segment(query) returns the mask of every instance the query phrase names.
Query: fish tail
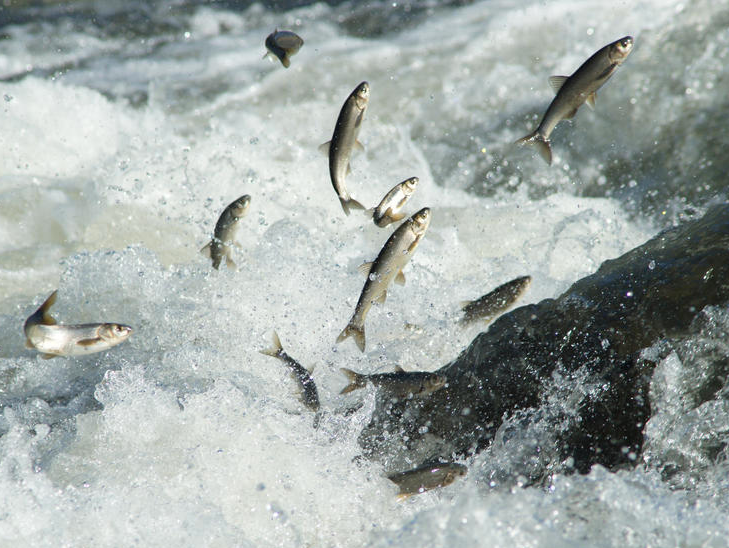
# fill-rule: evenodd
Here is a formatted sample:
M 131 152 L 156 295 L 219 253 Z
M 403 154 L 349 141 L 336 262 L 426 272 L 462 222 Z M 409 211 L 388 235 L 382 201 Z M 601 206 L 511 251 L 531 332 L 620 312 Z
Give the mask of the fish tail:
M 274 357 L 279 357 L 283 349 L 278 335 L 274 329 L 272 337 L 272 345 L 269 349 L 259 350 L 262 354 Z
M 544 160 L 551 166 L 552 160 L 552 155 L 550 141 L 546 139 L 538 130 L 516 141 L 515 144 L 521 145 L 524 144 L 536 145 L 537 149 Z
M 357 345 L 361 352 L 365 352 L 365 335 L 364 326 L 357 326 L 350 322 L 340 334 L 336 341 L 338 343 L 343 341 L 350 336 L 354 336 L 355 341 Z
M 345 394 L 357 389 L 366 386 L 366 381 L 365 376 L 346 368 L 340 368 L 340 370 L 348 379 L 349 383 L 339 394 Z
M 346 199 L 340 197 L 340 202 L 344 211 L 346 215 L 350 215 L 350 208 L 365 210 L 367 209 L 359 202 L 351 197 Z

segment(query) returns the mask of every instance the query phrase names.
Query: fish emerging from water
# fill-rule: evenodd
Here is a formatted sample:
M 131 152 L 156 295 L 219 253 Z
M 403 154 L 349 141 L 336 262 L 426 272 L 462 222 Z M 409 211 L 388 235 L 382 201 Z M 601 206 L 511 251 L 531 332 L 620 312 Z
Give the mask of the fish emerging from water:
M 226 207 L 220 216 L 215 226 L 213 239 L 205 246 L 201 249 L 201 253 L 207 257 L 212 259 L 212 264 L 213 268 L 218 269 L 224 257 L 227 267 L 233 269 L 237 267 L 231 257 L 235 236 L 240 224 L 240 221 L 247 212 L 250 206 L 251 197 L 248 195 L 243 195 Z
M 285 352 L 282 347 L 279 337 L 274 330 L 273 337 L 273 346 L 268 349 L 259 351 L 263 354 L 277 358 L 286 364 L 289 368 L 293 377 L 296 379 L 300 389 L 302 403 L 314 412 L 318 411 L 320 406 L 317 389 L 314 380 L 311 375 L 312 370 L 308 370 L 302 366 Z
M 345 394 L 357 389 L 365 387 L 368 382 L 396 397 L 400 398 L 421 397 L 429 394 L 445 386 L 448 379 L 443 375 L 437 373 L 423 372 L 407 372 L 397 365 L 395 373 L 361 374 L 346 368 L 339 369 L 348 378 L 349 383 L 339 394 Z
M 132 334 L 132 328 L 126 325 L 113 323 L 94 323 L 75 325 L 68 325 L 58 324 L 49 312 L 57 297 L 57 291 L 54 291 L 38 309 L 25 321 L 24 328 L 27 347 L 38 350 L 43 358 L 48 359 L 58 356 L 79 356 L 104 351 L 125 341 Z
M 586 61 L 570 76 L 551 76 L 549 82 L 556 94 L 536 130 L 532 133 L 518 140 L 515 144 L 532 144 L 536 145 L 541 155 L 548 164 L 552 164 L 552 155 L 549 138 L 556 125 L 564 119 L 570 119 L 574 116 L 581 105 L 586 102 L 590 107 L 594 108 L 597 90 L 602 86 L 625 60 L 631 52 L 633 47 L 633 37 L 626 36 L 601 48 Z
M 501 285 L 492 291 L 476 300 L 462 302 L 462 308 L 464 315 L 458 323 L 465 326 L 478 320 L 488 321 L 498 314 L 505 311 L 517 301 L 528 289 L 531 283 L 531 276 L 522 276 L 505 283 Z
M 376 225 L 380 227 L 384 227 L 405 217 L 405 214 L 400 212 L 415 190 L 419 182 L 418 177 L 412 177 L 393 187 L 384 197 L 380 203 L 373 211 L 373 219 Z
M 423 465 L 414 469 L 388 475 L 388 479 L 398 485 L 400 489 L 398 496 L 399 501 L 403 500 L 413 495 L 419 494 L 429 490 L 449 485 L 454 482 L 457 478 L 466 475 L 467 471 L 467 467 L 461 464 L 445 462 L 447 463 L 440 463 Z
M 425 207 L 403 222 L 389 238 L 373 263 L 364 263 L 360 268 L 367 277 L 353 315 L 349 323 L 337 338 L 337 343 L 341 342 L 351 335 L 355 337 L 355 342 L 361 351 L 365 352 L 365 318 L 373 302 L 385 302 L 388 285 L 394 279 L 396 283 L 405 284 L 405 278 L 402 272 L 424 235 L 429 225 L 431 217 L 430 209 Z
M 339 199 L 345 214 L 349 215 L 349 208 L 365 209 L 363 205 L 350 196 L 345 185 L 345 179 L 350 171 L 350 160 L 352 153 L 355 148 L 363 150 L 361 143 L 357 140 L 368 104 L 370 93 L 369 83 L 365 81 L 359 84 L 348 97 L 341 109 L 335 125 L 332 139 L 320 146 L 320 150 L 328 155 L 331 181 Z
M 287 68 L 290 66 L 290 57 L 297 53 L 304 43 L 303 39 L 295 33 L 291 31 L 281 30 L 277 29 L 267 37 L 265 41 L 265 46 L 268 51 L 263 57 L 274 56 L 279 59 L 284 67 Z

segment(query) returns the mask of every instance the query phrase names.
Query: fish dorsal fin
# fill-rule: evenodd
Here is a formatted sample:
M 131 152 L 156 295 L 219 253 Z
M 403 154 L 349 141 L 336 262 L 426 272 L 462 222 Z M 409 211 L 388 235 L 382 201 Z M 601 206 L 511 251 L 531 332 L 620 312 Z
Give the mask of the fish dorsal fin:
M 211 241 L 202 248 L 201 247 L 200 253 L 204 256 L 209 259 L 211 258 L 211 251 L 212 241 Z
M 329 156 L 330 150 L 331 141 L 327 141 L 319 146 L 318 149 L 323 155 L 328 156 Z
M 399 373 L 403 373 L 406 371 L 398 364 L 397 363 L 394 367 L 395 371 Z
M 592 109 L 596 108 L 595 107 L 596 97 L 596 91 L 588 95 L 586 100 L 586 104 Z
M 558 93 L 561 88 L 569 77 L 565 76 L 551 76 L 548 81 L 555 94 Z
M 370 274 L 372 267 L 374 264 L 374 262 L 366 262 L 359 265 L 358 270 L 362 275 L 367 276 Z
M 459 305 L 460 305 L 462 311 L 466 309 L 470 305 L 475 301 L 469 300 L 462 300 L 464 301 L 460 301 Z
M 38 311 L 42 315 L 40 323 L 43 325 L 56 325 L 57 323 L 55 319 L 50 315 L 49 311 L 50 309 L 56 301 L 57 295 L 57 290 L 55 290 L 46 300 L 41 306 Z

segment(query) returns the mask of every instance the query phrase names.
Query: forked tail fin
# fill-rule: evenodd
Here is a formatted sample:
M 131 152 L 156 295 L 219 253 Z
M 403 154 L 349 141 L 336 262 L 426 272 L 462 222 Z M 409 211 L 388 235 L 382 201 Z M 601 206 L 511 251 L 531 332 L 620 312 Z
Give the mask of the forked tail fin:
M 522 145 L 524 144 L 535 145 L 543 159 L 551 166 L 552 160 L 552 155 L 550 141 L 546 139 L 537 131 L 536 131 L 516 141 L 515 144 Z
M 363 388 L 366 384 L 366 380 L 365 376 L 355 372 L 346 368 L 340 368 L 340 370 L 348 379 L 349 383 L 339 394 L 345 394 L 350 392 L 359 388 Z
M 273 331 L 272 340 L 273 344 L 272 347 L 260 351 L 262 354 L 278 358 L 283 349 L 278 335 L 277 335 L 276 331 Z
M 340 343 L 350 336 L 354 336 L 355 341 L 357 345 L 361 352 L 365 352 L 365 335 L 364 326 L 359 327 L 355 325 L 350 322 L 340 334 L 335 342 Z
M 365 206 L 356 200 L 350 197 L 349 199 L 344 199 L 340 197 L 340 202 L 344 211 L 346 215 L 350 215 L 350 208 L 366 210 Z

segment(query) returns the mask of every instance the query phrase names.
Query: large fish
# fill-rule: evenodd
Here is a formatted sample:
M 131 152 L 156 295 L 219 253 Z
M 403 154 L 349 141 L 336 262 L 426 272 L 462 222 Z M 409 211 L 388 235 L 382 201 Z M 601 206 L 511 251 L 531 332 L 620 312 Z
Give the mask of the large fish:
M 344 103 L 337 119 L 331 140 L 321 145 L 320 149 L 328 155 L 331 181 L 339 199 L 345 214 L 349 215 L 349 208 L 366 209 L 361 204 L 350 196 L 345 185 L 345 179 L 350 170 L 350 159 L 354 148 L 364 149 L 357 139 L 368 103 L 370 94 L 370 86 L 365 80 L 355 88 Z
M 352 335 L 361 351 L 365 351 L 365 335 L 364 324 L 366 316 L 373 302 L 385 302 L 388 285 L 394 279 L 396 283 L 404 284 L 405 280 L 402 270 L 405 267 L 428 228 L 431 216 L 429 208 L 425 207 L 403 222 L 389 238 L 373 263 L 366 263 L 360 267 L 367 277 L 353 315 L 349 323 L 337 338 L 337 344 Z
M 284 67 L 287 68 L 290 66 L 290 58 L 299 51 L 304 42 L 302 38 L 292 31 L 280 30 L 277 29 L 267 37 L 265 41 L 265 46 L 268 51 L 263 57 L 274 56 L 279 59 Z
M 556 93 L 556 97 L 552 101 L 537 128 L 534 132 L 518 140 L 515 144 L 532 144 L 536 145 L 541 155 L 548 164 L 552 164 L 552 156 L 549 138 L 556 125 L 562 120 L 572 118 L 582 104 L 586 102 L 589 106 L 594 108 L 596 97 L 596 92 L 625 60 L 632 50 L 633 46 L 633 40 L 632 36 L 626 36 L 601 48 L 586 61 L 570 76 L 552 76 L 548 81 Z
M 531 283 L 531 276 L 522 276 L 505 283 L 495 289 L 487 294 L 473 301 L 466 301 L 462 303 L 462 308 L 464 315 L 459 322 L 462 325 L 467 325 L 478 320 L 488 321 L 496 315 L 505 311 L 517 301 L 527 290 Z
M 383 198 L 379 205 L 373 211 L 373 219 L 376 225 L 380 227 L 384 227 L 405 217 L 405 214 L 400 212 L 415 190 L 419 182 L 418 177 L 412 177 L 393 187 Z
M 226 207 L 220 216 L 215 226 L 213 239 L 205 246 L 201 249 L 201 253 L 211 259 L 213 268 L 218 269 L 224 257 L 225 258 L 227 267 L 233 269 L 237 267 L 231 257 L 232 251 L 231 247 L 234 243 L 235 235 L 239 227 L 241 218 L 247 213 L 249 208 L 251 199 L 250 195 L 243 195 Z
M 428 372 L 406 372 L 399 365 L 393 373 L 361 374 L 346 368 L 339 369 L 348 378 L 349 383 L 339 394 L 345 394 L 357 389 L 365 387 L 368 382 L 396 397 L 402 398 L 421 397 L 431 393 L 445 386 L 447 379 L 444 375 Z
M 464 476 L 467 472 L 467 467 L 458 463 L 440 463 L 423 465 L 411 470 L 388 475 L 388 479 L 399 486 L 398 500 L 404 500 L 410 496 L 422 493 L 429 490 L 449 485 L 455 481 L 458 477 Z
M 38 350 L 46 359 L 58 356 L 79 356 L 104 351 L 126 340 L 132 334 L 132 328 L 125 325 L 113 323 L 95 323 L 75 325 L 59 325 L 49 313 L 49 309 L 56 302 L 57 291 L 54 291 L 47 299 L 26 321 L 24 325 L 24 330 L 26 337 L 26 347 Z

